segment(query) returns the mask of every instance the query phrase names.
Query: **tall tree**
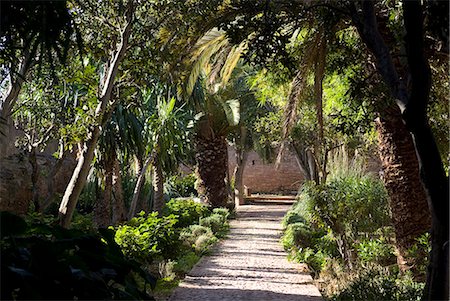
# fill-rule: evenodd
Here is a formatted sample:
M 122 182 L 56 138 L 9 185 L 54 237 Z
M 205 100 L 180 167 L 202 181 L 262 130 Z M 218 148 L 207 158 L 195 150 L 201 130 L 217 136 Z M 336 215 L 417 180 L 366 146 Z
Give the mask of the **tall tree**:
M 119 68 L 119 66 L 123 59 L 127 50 L 130 36 L 132 31 L 133 19 L 135 9 L 134 4 L 131 0 L 127 6 L 123 23 L 119 25 L 119 30 L 117 39 L 118 41 L 112 50 L 108 63 L 105 67 L 105 71 L 99 88 L 98 103 L 95 113 L 95 117 L 96 123 L 89 130 L 89 135 L 86 141 L 83 142 L 79 151 L 79 155 L 78 162 L 68 186 L 67 187 L 59 208 L 59 215 L 60 223 L 64 228 L 69 226 L 79 197 L 86 182 L 100 134 L 102 127 L 107 121 L 114 108 L 115 104 L 110 104 L 114 84 Z
M 448 268 L 449 249 L 448 245 L 449 225 L 449 184 L 438 149 L 427 119 L 427 109 L 431 84 L 431 76 L 428 61 L 425 54 L 424 35 L 424 20 L 422 4 L 418 1 L 403 1 L 403 17 L 406 34 L 404 39 L 410 83 L 406 83 L 404 78 L 399 78 L 399 71 L 396 67 L 387 44 L 380 31 L 374 1 L 364 1 L 350 6 L 353 22 L 357 28 L 362 39 L 376 59 L 378 70 L 400 109 L 404 121 L 413 138 L 419 162 L 421 178 L 425 189 L 432 217 L 432 249 L 424 298 L 428 300 L 448 299 Z

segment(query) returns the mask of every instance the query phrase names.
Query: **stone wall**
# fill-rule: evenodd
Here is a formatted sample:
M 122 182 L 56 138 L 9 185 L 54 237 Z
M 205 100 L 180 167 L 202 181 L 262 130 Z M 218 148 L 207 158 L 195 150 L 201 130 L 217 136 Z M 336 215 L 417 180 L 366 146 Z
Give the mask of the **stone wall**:
M 290 153 L 286 153 L 278 169 L 276 169 L 274 163 L 264 163 L 257 153 L 253 151 L 249 152 L 248 157 L 244 171 L 244 185 L 250 189 L 251 193 L 286 193 L 297 192 L 303 182 L 303 177 L 300 171 L 294 156 Z M 233 147 L 229 146 L 228 150 L 229 160 L 229 167 L 230 175 L 232 175 L 235 167 L 235 151 Z

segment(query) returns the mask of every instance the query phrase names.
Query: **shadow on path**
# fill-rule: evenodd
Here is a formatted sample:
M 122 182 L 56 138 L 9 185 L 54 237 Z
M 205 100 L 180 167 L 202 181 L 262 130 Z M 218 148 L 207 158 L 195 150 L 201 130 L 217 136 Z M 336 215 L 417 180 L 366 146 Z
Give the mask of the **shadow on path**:
M 214 247 L 210 256 L 203 257 L 200 261 L 188 274 L 186 278 L 173 293 L 169 300 L 174 301 L 220 301 L 257 301 L 318 301 L 322 300 L 320 293 L 313 284 L 311 276 L 305 272 L 305 266 L 288 261 L 279 241 L 282 229 L 281 222 L 290 205 L 285 205 L 263 204 L 265 205 L 247 205 L 239 208 L 237 218 L 230 223 L 230 231 L 226 239 L 220 242 Z

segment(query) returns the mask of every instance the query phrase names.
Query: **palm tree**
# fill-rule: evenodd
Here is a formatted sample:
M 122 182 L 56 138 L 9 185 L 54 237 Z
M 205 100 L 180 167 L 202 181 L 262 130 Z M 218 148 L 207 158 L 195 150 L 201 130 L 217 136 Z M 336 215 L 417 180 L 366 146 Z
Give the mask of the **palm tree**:
M 152 179 L 154 196 L 153 201 L 153 211 L 161 213 L 164 206 L 164 195 L 163 191 L 164 177 L 164 173 L 171 173 L 177 171 L 180 163 L 185 159 L 189 150 L 190 139 L 188 126 L 190 118 L 188 112 L 182 107 L 176 108 L 177 99 L 169 95 L 174 93 L 170 86 L 156 80 L 151 89 L 143 90 L 143 109 L 148 116 L 144 122 L 144 135 L 143 139 L 147 144 L 146 148 L 147 156 L 139 174 L 128 216 L 130 218 L 135 215 L 137 203 L 142 185 L 144 181 L 144 176 L 149 166 L 153 167 Z
M 126 108 L 122 105 L 118 105 L 112 115 L 110 121 L 106 124 L 98 145 L 98 158 L 100 174 L 103 178 L 104 187 L 102 196 L 96 202 L 94 209 L 97 225 L 104 227 L 115 224 L 126 220 L 126 213 L 122 183 L 122 170 L 120 160 L 120 156 L 123 162 L 128 162 L 132 155 L 140 157 L 143 152 L 143 140 L 142 134 L 143 126 L 133 110 Z
M 239 122 L 239 101 L 230 95 L 226 88 L 234 69 L 238 63 L 242 53 L 246 49 L 246 44 L 242 43 L 236 46 L 231 45 L 226 37 L 224 32 L 217 29 L 212 29 L 199 40 L 191 55 L 193 64 L 186 87 L 187 94 L 190 95 L 191 103 L 194 108 L 197 118 L 194 140 L 197 167 L 196 172 L 198 176 L 198 191 L 204 198 L 206 203 L 213 207 L 227 207 L 229 191 L 226 180 L 228 167 L 228 146 L 226 138 L 229 133 Z

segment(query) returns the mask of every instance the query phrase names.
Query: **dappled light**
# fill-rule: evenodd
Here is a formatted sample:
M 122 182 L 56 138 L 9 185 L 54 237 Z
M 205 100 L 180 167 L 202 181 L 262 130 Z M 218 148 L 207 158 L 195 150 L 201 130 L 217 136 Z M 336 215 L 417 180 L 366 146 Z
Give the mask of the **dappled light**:
M 1 0 L 0 5 L 0 300 L 259 300 L 339 301 L 356 300 L 449 300 L 449 94 L 449 1 L 423 0 L 356 1 L 342 0 L 287 1 L 283 0 L 85 0 L 31 1 Z

